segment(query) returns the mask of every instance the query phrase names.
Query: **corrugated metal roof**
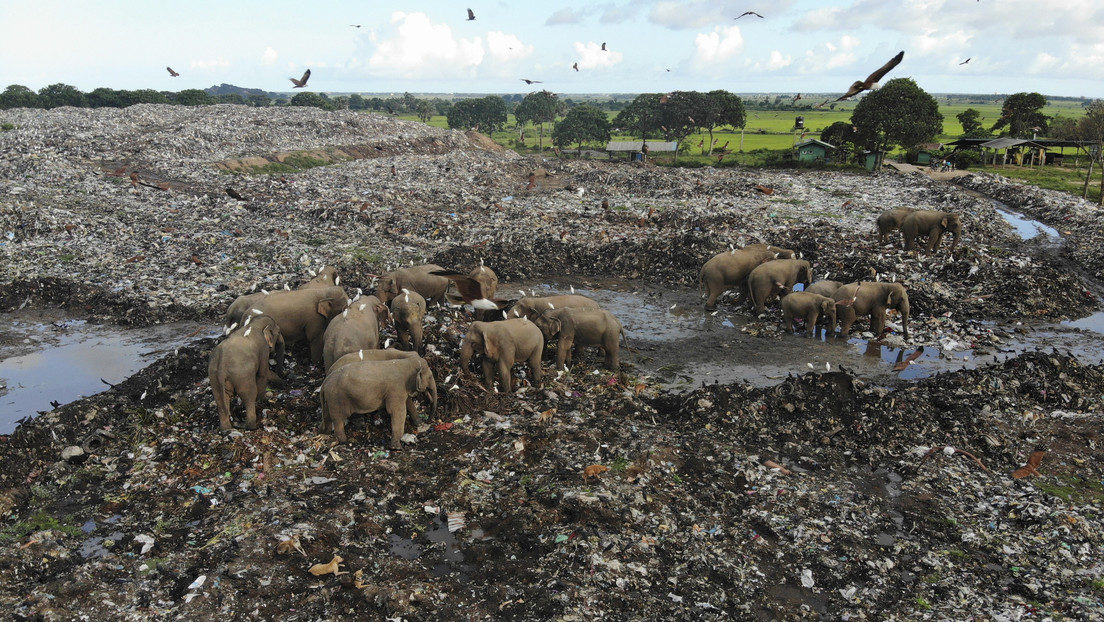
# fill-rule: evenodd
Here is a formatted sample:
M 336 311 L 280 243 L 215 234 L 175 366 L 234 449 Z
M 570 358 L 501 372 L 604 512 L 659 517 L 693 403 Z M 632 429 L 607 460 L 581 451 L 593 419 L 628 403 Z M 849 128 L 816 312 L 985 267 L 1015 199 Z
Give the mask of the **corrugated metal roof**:
M 839 149 L 836 146 L 819 140 L 813 139 L 809 139 L 799 142 L 794 145 L 795 148 L 800 147 L 811 144 L 817 144 L 830 149 Z
M 621 152 L 625 152 L 630 151 L 637 152 L 641 151 L 644 141 L 611 141 L 607 144 L 606 151 Z M 677 142 L 647 141 L 649 152 L 672 152 L 677 150 Z
M 1002 149 L 1024 145 L 1031 147 L 1038 147 L 1039 145 L 1028 139 L 1004 138 L 1000 138 L 981 143 L 981 146 L 985 148 L 996 149 Z

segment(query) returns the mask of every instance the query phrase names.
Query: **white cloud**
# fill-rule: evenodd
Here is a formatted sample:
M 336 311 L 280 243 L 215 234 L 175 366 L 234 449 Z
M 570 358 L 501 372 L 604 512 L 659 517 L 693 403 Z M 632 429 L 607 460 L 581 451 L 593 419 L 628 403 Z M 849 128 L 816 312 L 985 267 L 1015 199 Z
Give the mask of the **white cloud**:
M 767 70 L 777 70 L 789 66 L 792 62 L 792 56 L 784 55 L 779 50 L 772 50 L 767 65 Z
M 265 65 L 270 65 L 274 64 L 277 60 L 278 56 L 277 51 L 270 47 L 267 47 L 261 57 L 261 62 Z
M 548 26 L 561 25 L 574 25 L 582 23 L 582 13 L 569 8 L 565 8 L 557 11 L 547 18 L 544 24 Z
M 857 58 L 855 51 L 860 45 L 860 39 L 849 35 L 844 35 L 836 42 L 825 42 L 820 49 L 806 50 L 801 67 L 801 72 L 807 74 L 814 74 L 823 73 L 833 69 L 852 65 Z M 858 73 L 864 74 L 855 78 L 864 77 L 872 70 L 881 65 L 875 65 L 864 73 L 860 69 Z
M 479 37 L 470 39 L 456 38 L 448 24 L 432 24 L 425 13 L 413 13 L 393 12 L 390 22 L 396 30 L 390 38 L 378 39 L 374 35 L 370 38 L 377 46 L 368 63 L 373 70 L 389 75 L 414 78 L 457 77 L 458 73 L 472 75 L 475 67 L 482 63 L 485 53 L 482 41 Z
M 190 69 L 207 70 L 213 70 L 230 66 L 230 62 L 222 57 L 214 59 L 193 59 L 190 63 Z
M 489 53 L 496 63 L 509 62 L 519 60 L 529 56 L 534 52 L 534 45 L 524 45 L 516 35 L 494 31 L 487 33 L 487 45 Z
M 738 26 L 729 26 L 727 27 L 716 27 L 711 33 L 699 33 L 695 38 L 695 44 L 696 50 L 695 59 L 698 63 L 707 64 L 727 62 L 742 52 L 744 45 L 744 41 Z
M 699 28 L 714 24 L 730 18 L 722 11 L 722 7 L 715 2 L 698 0 L 690 2 L 658 2 L 652 9 L 649 15 L 649 19 L 652 23 L 676 30 Z
M 620 63 L 623 59 L 623 54 L 615 51 L 605 51 L 601 50 L 601 44 L 593 42 L 582 43 L 580 42 L 574 42 L 574 48 L 578 59 L 577 63 L 580 70 L 591 69 L 602 67 L 611 67 Z

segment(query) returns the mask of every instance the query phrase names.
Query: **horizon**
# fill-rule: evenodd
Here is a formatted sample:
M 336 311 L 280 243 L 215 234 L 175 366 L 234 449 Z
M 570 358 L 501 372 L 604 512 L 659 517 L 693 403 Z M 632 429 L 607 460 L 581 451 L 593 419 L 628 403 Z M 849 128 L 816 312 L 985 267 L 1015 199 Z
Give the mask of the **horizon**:
M 477 19 L 467 21 L 463 6 L 443 0 L 426 0 L 370 10 L 351 0 L 334 0 L 322 10 L 308 12 L 289 0 L 273 0 L 260 11 L 255 5 L 198 0 L 181 6 L 120 0 L 105 12 L 100 5 L 74 0 L 44 0 L 0 5 L 0 48 L 10 60 L 4 81 L 35 90 L 62 82 L 85 92 L 95 89 L 179 91 L 214 83 L 257 83 L 264 92 L 290 92 L 290 80 L 310 68 L 313 74 L 304 90 L 339 93 L 517 93 L 526 78 L 555 92 L 583 95 L 723 89 L 735 93 L 815 93 L 840 95 L 903 49 L 905 59 L 882 80 L 909 76 L 927 93 L 971 94 L 1036 92 L 1055 97 L 1104 98 L 1104 6 L 1094 0 L 1070 0 L 1042 11 L 1030 0 L 972 3 L 965 0 L 905 0 L 893 4 L 866 0 L 745 0 L 738 8 L 722 0 L 615 0 L 597 5 L 580 1 L 554 1 L 539 5 L 471 4 Z

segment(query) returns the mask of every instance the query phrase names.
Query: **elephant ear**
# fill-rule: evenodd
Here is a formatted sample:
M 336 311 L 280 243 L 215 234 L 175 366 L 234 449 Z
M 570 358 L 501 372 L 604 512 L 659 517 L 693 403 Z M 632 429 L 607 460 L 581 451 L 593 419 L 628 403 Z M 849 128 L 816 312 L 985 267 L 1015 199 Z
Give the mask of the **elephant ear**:
M 940 226 L 945 229 L 949 227 L 949 225 L 950 217 L 946 215 L 944 216 L 943 216 L 940 222 Z
M 498 360 L 499 357 L 500 347 L 497 336 L 485 333 L 483 335 L 484 353 L 487 357 L 493 360 Z
M 273 323 L 266 327 L 263 331 L 265 341 L 270 350 L 274 348 L 279 338 L 279 329 L 277 325 Z
M 317 313 L 325 317 L 331 317 L 331 313 L 333 309 L 333 300 L 328 298 L 319 300 L 316 309 Z
M 890 292 L 887 297 L 886 301 L 886 305 L 888 306 L 893 304 L 894 298 L 894 293 Z

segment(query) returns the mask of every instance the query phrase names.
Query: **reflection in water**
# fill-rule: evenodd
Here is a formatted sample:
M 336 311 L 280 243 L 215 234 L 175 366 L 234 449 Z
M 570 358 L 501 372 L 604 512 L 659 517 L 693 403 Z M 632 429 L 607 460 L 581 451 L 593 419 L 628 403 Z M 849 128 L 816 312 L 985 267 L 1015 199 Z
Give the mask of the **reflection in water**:
M 19 420 L 53 408 L 52 403 L 63 404 L 107 390 L 108 384 L 120 382 L 174 348 L 186 343 L 185 337 L 196 330 L 197 324 L 185 323 L 138 329 L 122 329 L 117 327 L 86 324 L 82 322 L 27 322 L 0 316 L 0 334 L 6 344 L 36 348 L 33 352 L 0 359 L 0 434 L 11 434 Z M 0 358 L 11 353 L 0 351 Z

